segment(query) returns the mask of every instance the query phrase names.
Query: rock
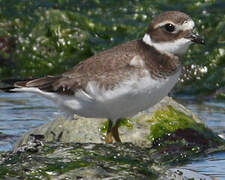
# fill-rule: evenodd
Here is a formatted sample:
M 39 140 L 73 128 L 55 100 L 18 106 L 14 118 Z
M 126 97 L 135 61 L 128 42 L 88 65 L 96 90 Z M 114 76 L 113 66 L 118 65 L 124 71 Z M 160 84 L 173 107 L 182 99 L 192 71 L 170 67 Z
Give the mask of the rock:
M 104 145 L 106 144 L 82 143 L 61 143 L 46 143 L 38 152 L 32 153 L 28 151 L 13 153 L 7 153 L 1 155 L 0 159 L 5 159 L 1 162 L 0 160 L 0 179 L 11 179 L 9 178 L 18 179 L 89 179 L 136 179 L 134 178 L 143 179 L 154 179 L 158 176 L 158 172 L 153 168 L 154 164 L 152 159 L 149 155 L 149 149 L 143 149 L 130 143 Z
M 46 143 L 39 151 L 34 153 L 29 151 L 27 151 L 16 153 L 4 153 L 0 154 L 0 179 L 54 179 L 156 179 L 157 177 L 161 179 L 182 179 L 182 174 L 174 173 L 170 170 L 166 170 L 163 166 L 159 167 L 149 153 L 149 148 L 141 148 L 130 143 L 105 145 L 101 144 L 87 143 L 66 143 Z
M 158 162 L 159 158 L 155 158 L 154 149 L 150 148 L 142 148 L 131 143 L 115 144 L 85 143 L 72 143 L 48 142 L 43 145 L 39 144 L 39 151 L 27 151 L 12 153 L 13 152 L 0 153 L 0 179 L 12 179 L 16 180 L 25 179 L 50 179 L 54 180 L 65 179 L 122 179 L 147 179 L 170 180 L 199 179 L 199 177 L 204 177 L 206 179 L 211 179 L 207 176 L 205 176 L 183 169 L 168 168 L 168 164 L 165 166 Z
M 41 134 L 45 136 L 45 141 L 53 141 L 70 142 L 89 143 L 89 142 L 96 143 L 104 143 L 105 133 L 106 133 L 107 121 L 106 119 L 101 119 L 87 118 L 75 116 L 75 120 L 68 120 L 62 117 L 58 118 L 55 120 L 49 123 L 39 127 L 29 132 L 22 137 L 16 145 L 15 149 L 22 144 L 26 144 L 26 142 L 31 134 Z M 123 120 L 119 129 L 120 135 L 122 142 L 131 142 L 137 145 L 142 146 L 149 146 L 151 143 L 148 138 L 150 134 L 150 128 L 152 125 L 152 123 L 148 121 L 153 118 L 154 112 L 160 109 L 166 109 L 170 106 L 179 111 L 194 119 L 198 124 L 201 121 L 190 111 L 183 106 L 174 101 L 172 98 L 166 97 L 159 103 L 147 111 L 139 113 L 139 114 L 132 118 Z
M 182 179 L 185 179 L 180 177 L 186 177 L 186 180 L 216 180 L 215 178 L 205 175 L 201 174 L 197 172 L 192 171 L 188 169 L 178 168 L 174 168 L 169 170 L 173 172 L 170 177 L 174 176 L 174 179 L 184 180 Z
M 95 119 L 79 117 L 72 121 L 59 118 L 45 125 L 39 127 L 26 134 L 17 143 L 13 152 L 0 153 L 0 179 L 8 179 L 6 178 L 20 179 L 119 179 L 187 179 L 191 177 L 204 177 L 190 172 L 173 171 L 173 167 L 178 164 L 181 164 L 201 155 L 225 150 L 225 145 L 224 140 L 205 127 L 197 117 L 187 109 L 170 98 L 166 97 L 159 103 L 147 111 L 141 113 L 130 119 L 124 119 L 121 123 L 119 129 L 123 143 L 105 144 L 104 139 L 107 124 L 105 119 Z
M 185 138 L 188 140 L 185 134 L 189 136 L 189 141 L 193 141 L 190 137 L 193 137 L 197 144 L 202 143 L 202 145 L 210 146 L 214 143 L 209 140 L 215 137 L 216 141 L 220 141 L 220 138 L 215 135 L 203 125 L 199 119 L 190 111 L 180 104 L 179 104 L 170 97 L 165 97 L 161 102 L 148 110 L 138 114 L 134 117 L 129 119 L 125 119 L 121 122 L 119 130 L 122 142 L 131 142 L 136 145 L 142 147 L 149 147 L 153 145 L 159 144 L 162 139 L 166 140 L 179 138 L 180 139 Z M 44 136 L 44 140 L 48 142 L 53 141 L 84 143 L 104 143 L 104 140 L 107 127 L 107 119 L 96 119 L 92 118 L 76 117 L 75 120 L 67 120 L 62 117 L 47 124 L 41 126 L 25 134 L 16 144 L 14 151 L 17 151 L 18 147 L 27 143 L 31 134 L 42 135 Z M 207 137 L 211 135 L 211 138 Z

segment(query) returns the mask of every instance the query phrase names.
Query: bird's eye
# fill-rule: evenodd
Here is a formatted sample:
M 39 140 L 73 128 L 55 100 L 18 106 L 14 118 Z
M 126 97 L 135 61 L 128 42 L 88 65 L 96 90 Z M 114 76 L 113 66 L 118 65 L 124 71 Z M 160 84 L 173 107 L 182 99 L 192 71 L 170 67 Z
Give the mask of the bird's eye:
M 166 31 L 171 32 L 173 32 L 175 30 L 175 26 L 172 24 L 169 23 L 164 26 L 166 30 Z

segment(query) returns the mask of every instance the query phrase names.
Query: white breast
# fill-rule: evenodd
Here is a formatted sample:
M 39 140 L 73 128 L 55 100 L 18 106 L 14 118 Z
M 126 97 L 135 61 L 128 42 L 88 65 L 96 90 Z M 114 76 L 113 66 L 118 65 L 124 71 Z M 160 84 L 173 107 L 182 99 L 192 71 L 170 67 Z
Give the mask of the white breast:
M 145 110 L 154 105 L 167 95 L 176 83 L 181 72 L 181 69 L 177 73 L 164 79 L 156 79 L 158 80 L 152 79 L 147 70 L 144 77 L 140 78 L 139 79 L 137 75 L 133 75 L 129 80 L 125 80 L 119 84 L 111 90 L 105 90 L 104 88 L 100 88 L 96 82 L 89 82 L 85 92 L 84 91 L 80 91 L 75 94 L 75 97 L 60 96 L 58 102 L 66 110 L 82 116 L 88 117 L 103 118 L 108 118 L 114 121 L 119 118 L 127 117 L 132 116 L 141 111 Z
M 174 74 L 164 79 L 152 79 L 150 75 L 147 70 L 144 77 L 140 78 L 135 74 L 130 78 L 119 83 L 116 87 L 111 90 L 106 90 L 103 88 L 99 88 L 98 83 L 96 82 L 89 82 L 85 91 L 81 90 L 76 92 L 74 96 L 65 96 L 50 92 L 46 92 L 34 87 L 29 88 L 27 87 L 13 89 L 16 91 L 24 91 L 29 92 L 36 93 L 45 97 L 52 100 L 66 111 L 69 115 L 73 116 L 74 113 L 84 117 L 107 118 L 115 121 L 119 118 L 129 117 L 134 115 L 141 111 L 145 110 L 154 105 L 167 95 L 176 83 L 181 72 L 181 69 Z

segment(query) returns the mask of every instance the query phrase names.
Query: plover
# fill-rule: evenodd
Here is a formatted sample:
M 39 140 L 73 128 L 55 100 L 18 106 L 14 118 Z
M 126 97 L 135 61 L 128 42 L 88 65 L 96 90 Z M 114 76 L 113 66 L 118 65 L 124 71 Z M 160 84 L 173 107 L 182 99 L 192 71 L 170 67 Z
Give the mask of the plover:
M 154 18 L 148 27 L 146 33 L 142 39 L 135 40 L 122 44 L 101 52 L 85 60 L 78 64 L 69 71 L 57 76 L 49 76 L 28 81 L 23 81 L 15 83 L 16 89 L 13 91 L 23 91 L 35 93 L 45 97 L 53 101 L 65 110 L 71 114 L 75 114 L 86 117 L 101 118 L 107 118 L 109 122 L 106 138 L 106 143 L 113 143 L 113 137 L 116 142 L 121 142 L 118 131 L 119 122 L 121 118 L 131 117 L 141 111 L 145 110 L 154 105 L 167 95 L 176 83 L 181 73 L 182 65 L 182 57 L 188 48 L 193 43 L 204 43 L 203 39 L 198 35 L 193 32 L 195 24 L 191 18 L 187 14 L 177 11 L 167 11 Z

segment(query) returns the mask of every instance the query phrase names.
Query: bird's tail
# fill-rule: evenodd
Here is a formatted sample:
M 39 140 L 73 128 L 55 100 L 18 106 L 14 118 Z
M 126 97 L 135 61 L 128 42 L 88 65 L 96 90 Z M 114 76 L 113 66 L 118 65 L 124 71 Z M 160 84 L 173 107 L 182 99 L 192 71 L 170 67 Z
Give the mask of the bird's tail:
M 20 81 L 15 83 L 14 86 L 18 88 L 21 87 L 27 87 L 27 88 L 31 87 L 35 87 L 41 90 L 50 92 L 55 90 L 53 88 L 53 83 L 57 81 L 60 77 L 61 76 L 48 76 L 46 77 L 40 78 L 27 81 Z
M 60 77 L 58 76 L 48 76 L 46 77 L 34 79 L 28 79 L 21 81 L 15 80 L 17 79 L 11 80 L 5 80 L 0 82 L 0 89 L 7 92 L 18 91 L 16 90 L 21 91 L 18 89 L 23 88 L 28 88 L 26 89 L 33 87 L 33 88 L 37 88 L 44 91 L 52 92 L 54 91 L 53 87 L 53 83 L 57 81 Z
M 0 80 L 0 91 L 8 92 L 12 92 L 10 91 L 15 88 L 14 84 L 19 81 L 29 81 L 33 79 L 23 79 L 12 78 L 8 79 Z

